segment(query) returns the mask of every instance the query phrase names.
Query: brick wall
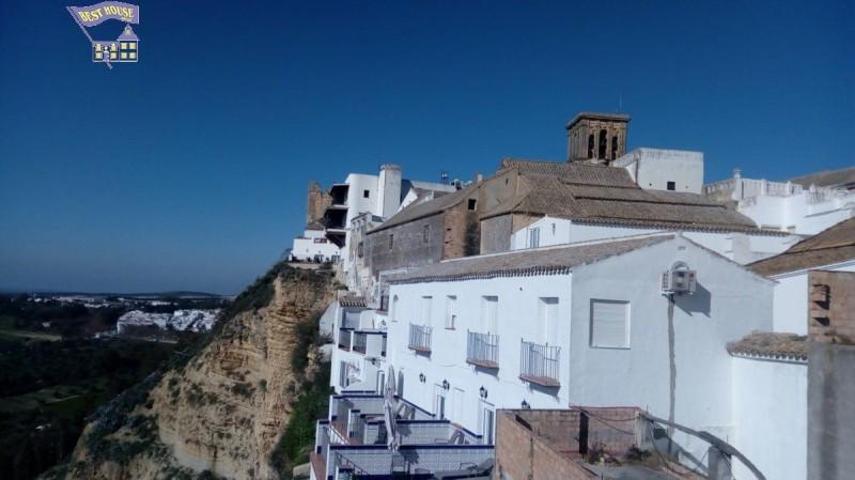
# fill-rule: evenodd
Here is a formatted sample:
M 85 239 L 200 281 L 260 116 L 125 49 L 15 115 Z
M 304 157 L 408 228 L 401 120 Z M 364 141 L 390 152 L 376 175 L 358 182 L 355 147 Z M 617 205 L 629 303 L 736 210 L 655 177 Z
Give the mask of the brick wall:
M 581 467 L 577 461 L 583 459 L 588 448 L 601 448 L 620 457 L 633 446 L 639 445 L 643 425 L 638 417 L 639 409 L 631 407 L 615 407 L 611 408 L 577 408 L 557 410 L 500 410 L 497 420 L 496 449 L 496 467 L 494 475 L 495 480 L 562 479 L 588 479 L 597 477 Z
M 808 332 L 811 339 L 818 342 L 855 344 L 855 272 L 815 271 L 811 271 L 808 275 L 809 300 L 808 305 Z

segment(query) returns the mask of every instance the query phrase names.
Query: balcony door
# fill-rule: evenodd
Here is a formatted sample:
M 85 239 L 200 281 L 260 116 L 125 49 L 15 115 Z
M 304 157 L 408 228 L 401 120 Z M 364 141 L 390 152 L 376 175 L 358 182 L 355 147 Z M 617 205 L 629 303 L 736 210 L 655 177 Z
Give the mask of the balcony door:
M 487 333 L 498 334 L 498 296 L 482 296 L 481 315 L 482 333 Z
M 447 403 L 446 398 L 446 390 L 440 385 L 434 385 L 434 412 L 436 420 L 442 420 L 446 419 L 446 407 Z
M 479 410 L 480 424 L 481 428 L 480 432 L 483 437 L 484 442 L 488 444 L 494 444 L 495 420 L 495 406 L 485 401 L 481 400 L 479 402 Z

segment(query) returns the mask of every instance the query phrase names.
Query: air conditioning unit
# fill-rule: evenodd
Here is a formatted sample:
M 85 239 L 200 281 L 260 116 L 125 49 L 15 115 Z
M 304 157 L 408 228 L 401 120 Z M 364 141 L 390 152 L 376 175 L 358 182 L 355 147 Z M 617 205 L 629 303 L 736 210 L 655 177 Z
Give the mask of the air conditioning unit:
M 663 294 L 690 295 L 695 293 L 697 285 L 697 275 L 695 270 L 690 270 L 686 264 L 679 262 L 663 273 L 661 279 L 661 289 Z

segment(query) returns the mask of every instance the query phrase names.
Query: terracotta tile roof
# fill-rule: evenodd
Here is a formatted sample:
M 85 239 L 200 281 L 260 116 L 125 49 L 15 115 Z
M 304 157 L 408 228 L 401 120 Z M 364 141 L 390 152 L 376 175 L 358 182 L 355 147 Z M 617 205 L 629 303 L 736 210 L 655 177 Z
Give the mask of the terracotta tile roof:
M 786 251 L 778 255 L 751 264 L 747 267 L 760 275 L 772 276 L 784 273 L 830 265 L 847 261 L 855 260 L 855 217 L 836 224 L 825 230 L 794 245 Z
M 382 224 L 371 230 L 368 233 L 378 232 L 392 227 L 437 214 L 442 212 L 458 204 L 479 187 L 476 183 L 461 190 L 436 197 L 431 200 L 420 202 L 417 201 L 398 212 Z
M 727 344 L 727 349 L 730 354 L 792 360 L 807 360 L 807 337 L 791 333 L 755 331 L 741 339 Z
M 390 283 L 409 283 L 536 275 L 555 275 L 569 273 L 573 268 L 593 263 L 618 255 L 674 239 L 674 234 L 659 234 L 614 241 L 595 242 L 517 251 L 447 260 L 411 271 L 386 277 Z
M 338 299 L 340 307 L 365 308 L 366 306 L 366 302 L 364 297 L 352 295 L 343 295 Z
M 807 187 L 811 184 L 822 187 L 829 187 L 844 186 L 855 187 L 855 167 L 836 170 L 826 170 L 798 177 L 791 179 L 791 182 Z
M 507 159 L 502 162 L 500 172 L 516 169 L 521 177 L 521 187 L 514 197 L 483 214 L 482 219 L 513 213 L 520 213 L 538 216 L 547 215 L 581 222 L 606 223 L 672 229 L 714 231 L 743 231 L 779 235 L 783 233 L 762 230 L 749 218 L 715 201 L 698 194 L 652 190 L 645 190 L 637 186 L 625 169 L 598 165 L 562 163 Z

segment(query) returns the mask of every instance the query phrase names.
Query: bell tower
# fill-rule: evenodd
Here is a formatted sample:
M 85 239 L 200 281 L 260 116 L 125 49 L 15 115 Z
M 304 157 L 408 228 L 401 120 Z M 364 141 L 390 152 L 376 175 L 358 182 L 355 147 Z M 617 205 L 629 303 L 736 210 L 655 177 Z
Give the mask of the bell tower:
M 626 150 L 627 127 L 630 120 L 630 115 L 588 112 L 580 112 L 566 126 L 568 138 L 568 162 L 586 162 L 607 165 L 624 154 Z

